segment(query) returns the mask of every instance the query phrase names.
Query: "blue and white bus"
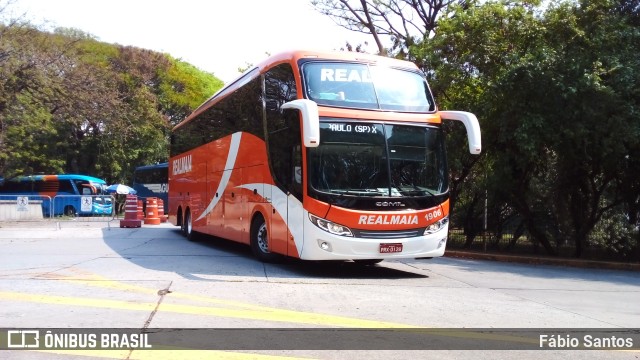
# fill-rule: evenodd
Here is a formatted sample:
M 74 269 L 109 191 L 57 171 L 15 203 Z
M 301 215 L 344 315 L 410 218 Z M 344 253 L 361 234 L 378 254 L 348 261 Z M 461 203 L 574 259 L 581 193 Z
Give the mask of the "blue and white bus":
M 0 184 L 0 195 L 7 196 L 37 196 L 42 202 L 43 215 L 47 217 L 60 215 L 71 216 L 81 215 L 88 216 L 101 216 L 112 215 L 113 209 L 113 199 L 105 192 L 106 182 L 98 178 L 84 175 L 70 174 L 62 174 L 58 175 L 41 175 L 21 176 L 3 180 Z

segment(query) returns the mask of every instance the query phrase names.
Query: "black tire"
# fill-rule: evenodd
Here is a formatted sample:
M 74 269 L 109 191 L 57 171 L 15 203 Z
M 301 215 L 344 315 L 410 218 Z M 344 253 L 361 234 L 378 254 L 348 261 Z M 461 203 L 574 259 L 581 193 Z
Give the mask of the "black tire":
M 76 211 L 74 207 L 70 205 L 66 205 L 63 211 L 65 216 L 75 217 L 76 215 Z
M 354 260 L 354 263 L 364 266 L 369 266 L 374 265 L 383 261 L 382 259 L 365 259 L 361 260 Z
M 276 262 L 281 260 L 281 256 L 277 254 L 272 253 L 268 250 L 269 244 L 269 239 L 267 227 L 264 218 L 261 216 L 256 216 L 252 222 L 250 234 L 250 246 L 255 257 L 262 262 Z
M 182 226 L 183 232 L 187 239 L 194 242 L 199 240 L 198 235 L 197 233 L 193 231 L 193 224 L 191 214 L 189 210 L 187 210 L 185 214 Z
M 186 232 L 185 221 L 186 219 L 184 215 L 182 214 L 180 214 L 180 231 L 182 234 L 182 235 L 186 236 Z

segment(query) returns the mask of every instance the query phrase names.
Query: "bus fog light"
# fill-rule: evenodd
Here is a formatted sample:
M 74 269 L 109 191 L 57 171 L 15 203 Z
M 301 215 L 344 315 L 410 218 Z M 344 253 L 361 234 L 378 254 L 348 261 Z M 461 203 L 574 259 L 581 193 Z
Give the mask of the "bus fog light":
M 437 248 L 439 249 L 444 246 L 446 245 L 447 237 L 446 237 L 442 239 L 441 239 L 438 244 Z
M 330 243 L 326 241 L 318 240 L 319 247 L 323 250 L 330 252 L 332 251 L 332 248 Z
M 448 224 L 448 216 L 428 226 L 425 230 L 423 234 L 424 235 L 429 235 L 438 232 Z

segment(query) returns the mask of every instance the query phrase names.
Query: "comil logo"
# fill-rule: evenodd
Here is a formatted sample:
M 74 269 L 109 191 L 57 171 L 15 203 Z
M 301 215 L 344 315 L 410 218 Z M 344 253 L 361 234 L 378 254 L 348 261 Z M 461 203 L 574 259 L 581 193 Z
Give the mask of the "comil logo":
M 375 205 L 379 207 L 405 207 L 405 205 L 403 202 L 395 201 L 386 201 L 382 202 L 376 202 Z
M 38 330 L 7 330 L 7 348 L 38 348 L 40 344 L 39 342 L 40 334 Z

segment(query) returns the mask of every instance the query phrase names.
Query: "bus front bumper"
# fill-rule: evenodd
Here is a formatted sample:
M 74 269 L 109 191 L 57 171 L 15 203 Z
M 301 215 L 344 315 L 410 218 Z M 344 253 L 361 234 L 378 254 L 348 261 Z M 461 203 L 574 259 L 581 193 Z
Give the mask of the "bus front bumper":
M 306 260 L 334 260 L 395 259 L 439 257 L 444 255 L 448 231 L 448 223 L 436 232 L 428 235 L 402 238 L 371 238 L 344 236 L 335 235 L 321 229 L 308 220 L 304 223 L 304 243 L 299 258 Z

